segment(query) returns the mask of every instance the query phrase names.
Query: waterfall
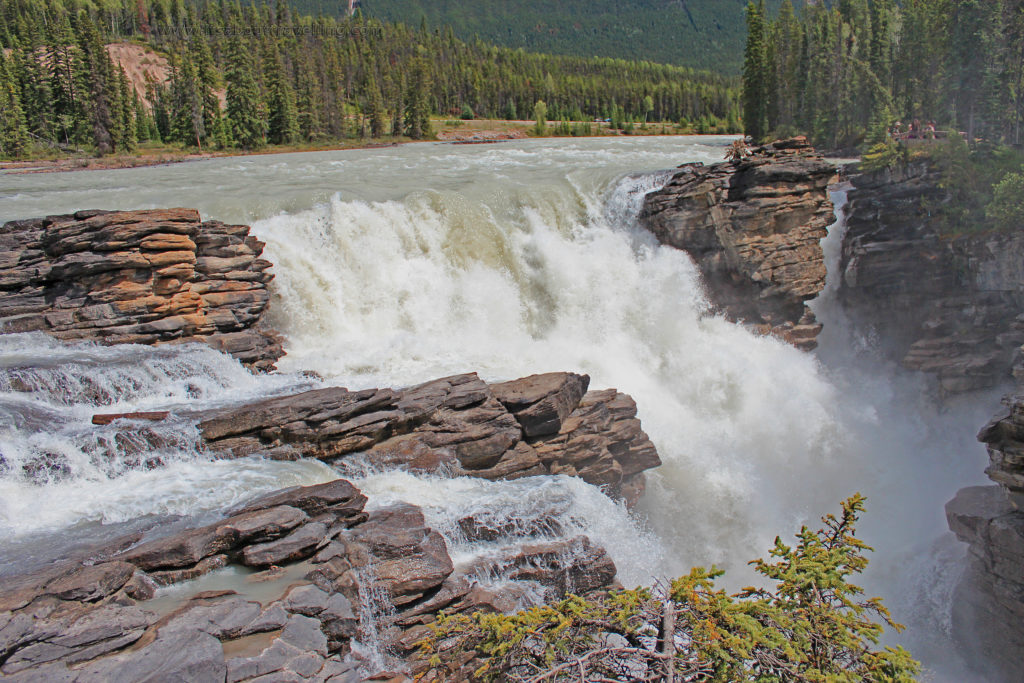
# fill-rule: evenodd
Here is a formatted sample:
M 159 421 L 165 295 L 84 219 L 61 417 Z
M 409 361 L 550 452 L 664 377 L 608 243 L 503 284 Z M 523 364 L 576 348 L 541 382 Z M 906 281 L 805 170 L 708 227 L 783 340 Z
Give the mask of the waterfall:
M 789 536 L 859 490 L 869 498 L 861 536 L 874 547 L 867 587 L 886 598 L 911 628 L 899 642 L 925 642 L 947 599 L 952 552 L 943 539 L 942 504 L 956 488 L 982 480 L 984 453 L 972 436 L 993 409 L 995 396 L 939 406 L 923 398 L 919 379 L 880 359 L 871 342 L 846 325 L 835 301 L 843 196 L 838 192 L 839 219 L 828 237 L 829 285 L 814 307 L 825 328 L 817 353 L 802 353 L 773 338 L 757 336 L 711 313 L 699 274 L 685 253 L 660 246 L 635 223 L 644 193 L 664 183 L 676 163 L 719 160 L 729 139 L 650 139 L 523 141 L 499 146 L 412 145 L 371 152 L 334 152 L 216 160 L 116 176 L 102 172 L 34 177 L 0 176 L 5 217 L 15 218 L 93 206 L 94 185 L 103 184 L 104 208 L 193 205 L 213 219 L 251 222 L 274 266 L 272 322 L 286 339 L 280 374 L 254 377 L 228 357 L 201 346 L 107 348 L 59 344 L 37 334 L 0 337 L 0 539 L 13 549 L 144 515 L 201 514 L 266 490 L 332 479 L 338 471 L 320 462 L 216 461 L 197 447 L 191 412 L 317 385 L 299 372 L 314 369 L 326 384 L 355 388 L 408 385 L 457 372 L 476 371 L 489 381 L 559 370 L 589 373 L 593 388 L 614 387 L 631 395 L 665 464 L 650 474 L 647 495 L 631 514 L 582 481 L 550 476 L 511 482 L 445 479 L 353 469 L 346 471 L 376 506 L 404 500 L 422 506 L 429 522 L 445 536 L 456 562 L 468 564 L 523 542 L 584 534 L 608 550 L 627 586 L 685 573 L 694 564 L 723 566 L 729 587 L 752 579 L 747 561 L 766 554 L 777 534 Z M 169 420 L 126 436 L 123 427 L 96 429 L 89 422 L 94 412 L 169 409 Z M 491 541 L 467 540 L 457 522 L 469 515 L 481 516 L 502 533 Z

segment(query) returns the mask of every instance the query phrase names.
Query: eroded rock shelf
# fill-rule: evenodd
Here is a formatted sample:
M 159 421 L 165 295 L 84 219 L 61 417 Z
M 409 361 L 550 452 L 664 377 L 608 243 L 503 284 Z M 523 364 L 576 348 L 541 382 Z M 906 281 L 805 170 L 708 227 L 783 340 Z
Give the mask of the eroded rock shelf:
M 202 220 L 194 208 L 114 212 L 91 210 L 72 214 L 8 222 L 0 228 L 0 332 L 44 331 L 59 339 L 96 341 L 105 344 L 201 341 L 231 354 L 254 369 L 269 370 L 284 353 L 279 337 L 262 326 L 269 299 L 270 261 L 260 258 L 264 244 L 249 234 L 249 227 Z

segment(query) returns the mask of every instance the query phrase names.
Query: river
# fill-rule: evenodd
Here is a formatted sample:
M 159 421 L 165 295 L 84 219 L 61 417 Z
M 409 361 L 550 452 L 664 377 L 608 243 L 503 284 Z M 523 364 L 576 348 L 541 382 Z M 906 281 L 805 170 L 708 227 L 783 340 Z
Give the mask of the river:
M 928 399 L 921 379 L 881 361 L 871 335 L 849 327 L 834 302 L 841 219 L 825 241 L 830 285 L 813 305 L 825 328 L 818 351 L 806 354 L 710 314 L 698 272 L 684 253 L 660 246 L 635 224 L 643 194 L 668 179 L 667 170 L 686 161 L 720 161 L 731 137 L 652 137 L 644 138 L 534 140 L 488 145 L 415 144 L 382 149 L 239 157 L 129 170 L 0 176 L 0 221 L 90 208 L 127 209 L 181 206 L 198 208 L 205 218 L 251 224 L 274 268 L 272 322 L 287 340 L 279 374 L 254 378 L 232 359 L 204 347 L 162 348 L 63 346 L 35 334 L 0 337 L 0 513 L 0 572 L 10 572 L 71 538 L 89 538 L 146 515 L 203 514 L 265 490 L 332 479 L 337 473 L 320 462 L 215 461 L 200 450 L 186 412 L 318 385 L 398 386 L 472 370 L 491 381 L 562 369 L 589 373 L 592 388 L 614 387 L 635 397 L 641 419 L 664 460 L 633 515 L 581 481 L 554 476 L 508 483 L 416 477 L 401 473 L 346 471 L 377 505 L 400 499 L 424 506 L 431 523 L 443 531 L 470 508 L 523 518 L 556 500 L 565 524 L 608 548 L 626 585 L 681 574 L 697 563 L 727 568 L 726 585 L 736 588 L 753 578 L 745 562 L 766 554 L 776 534 L 790 535 L 859 490 L 869 498 L 860 536 L 876 548 L 865 581 L 910 629 L 897 639 L 945 680 L 967 680 L 948 643 L 950 595 L 965 553 L 946 530 L 941 506 L 961 487 L 984 482 L 985 453 L 973 436 L 998 405 L 998 391 L 943 406 Z M 169 409 L 179 416 L 161 427 L 163 448 L 143 452 L 88 424 L 97 405 L 105 412 Z

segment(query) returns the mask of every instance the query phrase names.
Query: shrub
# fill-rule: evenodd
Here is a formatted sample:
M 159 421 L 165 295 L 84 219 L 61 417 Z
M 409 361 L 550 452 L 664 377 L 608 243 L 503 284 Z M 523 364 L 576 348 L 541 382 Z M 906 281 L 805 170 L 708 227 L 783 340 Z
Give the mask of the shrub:
M 994 185 L 992 199 L 985 209 L 986 216 L 1001 228 L 1016 228 L 1024 225 L 1024 174 L 1017 172 L 1010 172 Z
M 885 625 L 900 630 L 879 598 L 862 599 L 862 589 L 847 580 L 865 569 L 869 547 L 855 537 L 855 525 L 865 499 L 858 494 L 843 502 L 840 518 L 828 514 L 817 532 L 802 527 L 792 548 L 777 538 L 769 560 L 754 560 L 756 571 L 774 585 L 770 588 L 748 588 L 731 596 L 713 586 L 721 571 L 696 567 L 656 595 L 650 588 L 614 591 L 589 599 L 571 595 L 558 602 L 507 615 L 488 613 L 440 615 L 430 635 L 420 642 L 420 652 L 433 674 L 442 679 L 467 677 L 487 681 L 653 680 L 754 682 L 824 681 L 911 681 L 920 667 L 903 648 L 877 647 Z

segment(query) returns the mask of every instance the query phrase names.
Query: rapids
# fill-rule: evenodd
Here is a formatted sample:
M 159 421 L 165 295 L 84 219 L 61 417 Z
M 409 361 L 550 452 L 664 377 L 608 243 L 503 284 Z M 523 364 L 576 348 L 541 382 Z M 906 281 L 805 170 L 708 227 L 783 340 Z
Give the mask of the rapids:
M 871 336 L 846 324 L 834 298 L 845 194 L 837 189 L 838 219 L 825 242 L 830 282 L 813 307 L 826 326 L 820 350 L 808 355 L 710 314 L 698 273 L 686 254 L 659 246 L 634 221 L 645 193 L 661 184 L 680 162 L 720 160 L 731 138 L 646 138 L 525 141 L 496 145 L 458 146 L 428 143 L 384 149 L 228 158 L 144 169 L 0 177 L 0 221 L 91 208 L 197 207 L 205 217 L 252 224 L 274 266 L 272 319 L 287 340 L 279 374 L 254 378 L 232 359 L 205 348 L 65 347 L 36 334 L 0 337 L 0 539 L 0 574 L 75 536 L 100 535 L 149 515 L 203 514 L 272 488 L 330 480 L 337 472 L 319 462 L 215 461 L 199 450 L 188 412 L 320 384 L 300 372 L 314 369 L 329 383 L 355 388 L 404 385 L 468 370 L 494 381 L 554 370 L 587 372 L 594 388 L 614 387 L 635 397 L 641 418 L 665 464 L 649 476 L 647 496 L 633 515 L 584 482 L 558 477 L 494 483 L 348 469 L 375 506 L 402 499 L 423 506 L 429 522 L 445 535 L 457 560 L 465 562 L 489 552 L 460 538 L 453 522 L 468 511 L 521 520 L 548 506 L 568 533 L 585 533 L 608 549 L 627 585 L 680 574 L 696 563 L 726 567 L 726 586 L 735 587 L 752 580 L 746 561 L 765 554 L 774 537 L 813 523 L 856 490 L 869 496 L 861 536 L 876 548 L 866 581 L 911 628 L 897 640 L 950 680 L 964 680 L 947 647 L 950 593 L 964 554 L 945 529 L 941 506 L 959 487 L 983 482 L 984 452 L 972 436 L 997 406 L 999 391 L 944 406 L 928 401 L 921 380 L 879 361 Z M 137 440 L 88 424 L 92 412 L 170 409 L 174 418 Z

